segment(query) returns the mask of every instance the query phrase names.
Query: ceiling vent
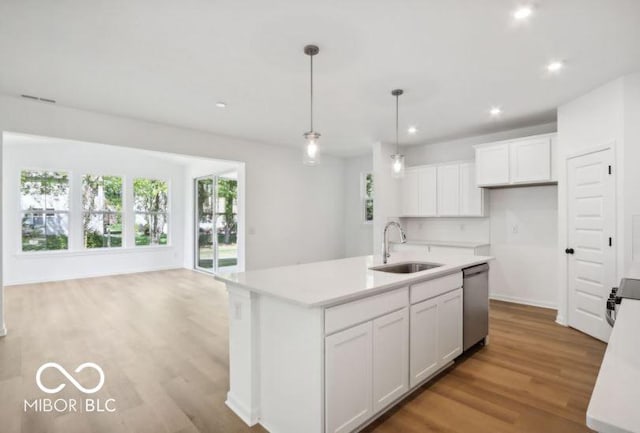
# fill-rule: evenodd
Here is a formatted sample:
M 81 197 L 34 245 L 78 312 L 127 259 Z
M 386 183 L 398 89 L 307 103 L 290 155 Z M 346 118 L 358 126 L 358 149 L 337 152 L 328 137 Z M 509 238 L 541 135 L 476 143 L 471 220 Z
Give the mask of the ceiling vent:
M 32 100 L 42 102 L 55 104 L 56 102 L 56 100 L 45 98 L 35 96 L 31 95 L 22 94 L 21 97 Z

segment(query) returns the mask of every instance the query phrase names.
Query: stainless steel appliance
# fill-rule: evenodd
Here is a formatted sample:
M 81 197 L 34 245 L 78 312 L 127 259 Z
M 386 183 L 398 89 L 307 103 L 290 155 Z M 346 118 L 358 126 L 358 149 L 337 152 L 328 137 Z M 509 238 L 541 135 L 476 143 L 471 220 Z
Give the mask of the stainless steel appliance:
M 624 278 L 621 281 L 619 288 L 617 287 L 612 288 L 607 303 L 606 319 L 610 326 L 614 326 L 615 322 L 616 314 L 618 307 L 624 298 L 635 299 L 640 300 L 640 279 Z
M 488 278 L 489 264 L 483 264 L 463 269 L 463 350 L 466 351 L 477 343 L 481 341 L 485 342 L 488 335 L 489 317 L 489 305 Z

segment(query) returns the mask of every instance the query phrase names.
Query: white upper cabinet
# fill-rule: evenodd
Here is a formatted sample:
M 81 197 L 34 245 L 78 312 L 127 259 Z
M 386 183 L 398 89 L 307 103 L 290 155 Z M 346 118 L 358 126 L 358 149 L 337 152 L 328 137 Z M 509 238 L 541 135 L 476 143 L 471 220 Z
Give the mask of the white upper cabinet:
M 476 156 L 476 176 L 477 174 L 476 182 L 478 186 L 505 184 L 509 183 L 509 148 L 507 143 L 502 144 L 488 145 L 476 148 L 475 152 Z
M 437 167 L 437 210 L 439 216 L 458 216 L 460 213 L 460 191 L 459 164 L 450 164 L 448 165 L 442 165 Z
M 555 182 L 554 157 L 554 150 L 555 134 L 550 134 L 543 135 L 495 143 L 491 143 L 475 146 L 476 160 L 476 180 L 477 186 L 485 187 L 545 183 Z
M 511 174 L 510 181 L 514 183 L 547 181 L 551 181 L 551 143 L 548 137 L 516 141 L 510 144 L 510 160 Z
M 418 170 L 419 176 L 418 194 L 419 196 L 419 216 L 437 216 L 437 168 L 433 166 L 426 166 L 428 167 L 423 167 Z
M 404 176 L 401 181 L 400 187 L 401 205 L 401 214 L 404 216 L 416 216 L 420 215 L 420 202 L 419 179 L 419 171 L 415 169 L 407 169 Z
M 486 216 L 486 211 L 485 201 L 486 193 L 483 189 L 476 186 L 475 166 L 473 162 L 459 162 L 443 164 L 414 167 L 407 169 L 400 185 L 401 207 L 399 216 L 414 217 L 427 217 Z

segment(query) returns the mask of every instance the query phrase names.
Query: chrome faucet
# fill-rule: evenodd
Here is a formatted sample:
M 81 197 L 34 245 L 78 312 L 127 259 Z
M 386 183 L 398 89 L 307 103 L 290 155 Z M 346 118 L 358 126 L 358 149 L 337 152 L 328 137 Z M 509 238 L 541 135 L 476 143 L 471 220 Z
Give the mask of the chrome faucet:
M 400 232 L 401 238 L 401 243 L 406 243 L 406 236 L 404 231 L 399 223 L 395 221 L 391 221 L 386 224 L 384 228 L 383 237 L 383 264 L 387 264 L 387 260 L 390 256 L 388 248 L 388 237 L 387 235 L 389 227 L 393 226 L 397 227 Z

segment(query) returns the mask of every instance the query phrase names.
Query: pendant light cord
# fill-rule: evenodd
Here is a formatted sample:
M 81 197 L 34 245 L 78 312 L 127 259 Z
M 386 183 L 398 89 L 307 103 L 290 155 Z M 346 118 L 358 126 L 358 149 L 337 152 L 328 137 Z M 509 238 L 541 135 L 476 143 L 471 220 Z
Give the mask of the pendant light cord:
M 396 154 L 399 154 L 399 138 L 398 140 L 399 132 L 399 95 L 396 95 Z
M 313 89 L 313 55 L 310 55 L 310 109 L 310 127 L 311 125 L 310 131 L 313 132 L 313 96 L 314 98 Z

